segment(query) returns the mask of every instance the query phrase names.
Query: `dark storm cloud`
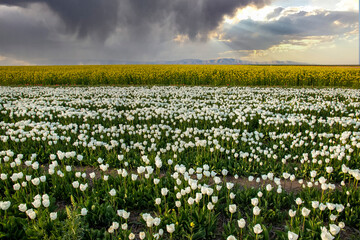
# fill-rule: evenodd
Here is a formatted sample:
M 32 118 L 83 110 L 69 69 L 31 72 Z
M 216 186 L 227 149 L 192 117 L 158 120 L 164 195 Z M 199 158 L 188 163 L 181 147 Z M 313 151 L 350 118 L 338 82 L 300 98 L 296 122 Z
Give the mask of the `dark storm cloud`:
M 174 59 L 178 56 L 182 58 L 198 58 L 217 57 L 212 55 L 220 51 L 225 51 L 229 48 L 243 50 L 266 49 L 277 44 L 294 39 L 301 39 L 308 36 L 331 35 L 339 35 L 355 29 L 349 25 L 357 23 L 357 14 L 349 12 L 318 12 L 313 15 L 302 12 L 281 17 L 275 21 L 259 22 L 251 20 L 243 20 L 236 25 L 232 25 L 225 28 L 218 28 L 222 21 L 224 16 L 234 14 L 237 8 L 241 8 L 251 5 L 259 7 L 268 4 L 271 0 L 94 0 L 0 0 L 0 56 L 25 61 L 36 64 L 118 63 L 136 61 L 148 61 Z M 229 45 L 212 45 L 215 41 L 202 42 L 197 40 L 203 40 L 207 38 L 209 33 L 214 30 L 218 32 L 223 31 L 221 38 L 232 42 L 224 42 Z M 180 45 L 172 40 L 179 34 L 186 35 L 191 40 Z M 286 14 L 286 9 L 279 8 L 269 15 L 269 19 Z M 334 24 L 335 20 L 342 24 Z
M 249 5 L 254 5 L 260 7 L 270 2 L 271 1 L 265 0 L 240 0 L 195 0 L 178 0 L 174 1 L 168 1 L 173 3 L 172 13 L 175 15 L 174 20 L 175 25 L 177 30 L 182 34 L 189 35 L 190 39 L 194 39 L 199 33 L 203 35 L 216 28 L 222 20 L 225 15 L 233 15 L 236 11 L 237 8 L 242 8 Z
M 113 63 L 125 61 L 144 61 L 153 60 L 160 55 L 165 56 L 171 52 L 177 44 L 172 40 L 179 34 L 187 35 L 191 41 L 187 45 L 196 45 L 199 39 L 203 40 L 207 38 L 209 32 L 215 30 L 221 23 L 224 16 L 234 14 L 237 8 L 241 8 L 249 5 L 262 7 L 272 0 L 118 0 L 0 0 L 0 55 L 28 61 L 32 63 L 43 64 L 76 64 L 82 62 L 101 63 L 109 61 Z
M 317 12 L 309 14 L 310 13 L 302 11 L 297 13 L 281 17 L 277 20 L 273 21 L 254 21 L 250 19 L 240 21 L 239 23 L 226 29 L 222 37 L 225 41 L 232 49 L 241 50 L 264 50 L 269 48 L 272 46 L 292 40 L 301 40 L 307 37 L 328 36 L 334 36 L 344 34 L 353 31 L 356 27 L 358 14 L 354 12 L 326 11 Z
M 176 33 L 188 35 L 190 39 L 194 39 L 200 35 L 205 35 L 210 31 L 215 29 L 222 20 L 225 15 L 231 15 L 235 13 L 236 9 L 250 5 L 259 6 L 263 6 L 271 0 L 150 0 L 46 0 L 0 0 L 0 4 L 19 6 L 26 8 L 35 3 L 39 3 L 46 4 L 65 24 L 68 31 L 75 33 L 81 38 L 89 36 L 101 39 L 106 39 L 116 28 L 125 29 L 130 33 L 140 37 L 149 31 L 149 26 L 153 24 L 163 24 L 169 20 Z
M 31 4 L 38 3 L 46 4 L 54 13 L 58 15 L 65 24 L 67 30 L 71 33 L 76 33 L 81 38 L 88 36 L 91 36 L 100 39 L 105 39 L 111 31 L 115 29 L 117 22 L 117 17 L 119 4 L 118 0 L 76 0 L 0 0 L 0 4 L 28 8 Z M 39 14 L 43 14 L 40 11 Z

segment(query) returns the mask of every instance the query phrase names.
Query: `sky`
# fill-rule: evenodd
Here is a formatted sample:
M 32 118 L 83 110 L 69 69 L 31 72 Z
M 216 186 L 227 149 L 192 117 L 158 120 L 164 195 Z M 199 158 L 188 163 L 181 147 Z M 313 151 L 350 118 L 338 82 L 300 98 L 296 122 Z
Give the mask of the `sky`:
M 200 59 L 204 60 L 224 58 L 232 58 L 253 63 L 292 62 L 310 64 L 359 64 L 359 0 L 202 0 L 26 0 L 0 0 L 0 65 L 52 65 L 111 64 L 156 62 L 186 59 Z

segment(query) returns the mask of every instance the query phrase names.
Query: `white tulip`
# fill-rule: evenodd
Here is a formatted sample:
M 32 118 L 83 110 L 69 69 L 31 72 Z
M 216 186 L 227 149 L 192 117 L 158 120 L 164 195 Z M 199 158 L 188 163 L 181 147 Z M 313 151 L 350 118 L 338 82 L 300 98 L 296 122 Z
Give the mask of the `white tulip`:
M 41 205 L 41 200 L 37 199 L 33 202 L 32 201 L 32 205 L 36 208 L 39 208 Z
M 24 212 L 27 210 L 27 206 L 24 202 L 24 204 L 19 204 L 19 208 L 18 206 L 19 210 L 19 211 Z
M 85 184 L 80 184 L 80 189 L 81 191 L 85 191 L 87 189 L 88 185 L 87 183 Z
M 291 240 L 297 240 L 299 236 L 299 235 L 296 234 L 296 233 L 289 231 L 288 232 L 288 239 Z
M 171 235 L 175 230 L 175 225 L 173 224 L 168 224 L 170 225 L 166 225 L 167 233 L 168 231 Z
M 57 212 L 51 212 L 50 215 L 50 219 L 52 220 L 56 220 L 57 218 Z
M 342 230 L 345 226 L 345 223 L 343 222 L 339 222 L 339 226 Z
M 255 234 L 260 234 L 263 230 L 260 224 L 256 224 L 253 228 Z
M 245 219 L 241 218 L 242 219 L 238 220 L 238 225 L 240 229 L 241 227 L 241 229 L 245 227 L 246 223 Z
M 74 181 L 72 184 L 73 188 L 79 188 L 79 184 L 80 185 L 78 181 Z
M 87 215 L 88 211 L 86 208 L 82 208 L 81 211 L 81 215 L 83 216 Z
M 227 182 L 226 185 L 227 189 L 229 190 L 233 188 L 234 186 L 234 184 L 229 182 Z
M 40 184 L 40 179 L 39 178 L 35 178 L 30 181 L 34 184 L 32 185 L 35 185 L 36 186 Z
M 334 224 L 331 224 L 329 225 L 330 229 L 330 233 L 334 236 L 338 234 L 341 228 L 338 226 Z
M 34 210 L 33 209 L 30 209 L 26 210 L 26 212 L 27 216 L 31 219 L 35 219 L 36 218 L 36 214 Z
M 320 235 L 322 240 L 332 240 L 336 237 L 334 237 L 330 234 L 326 228 L 327 227 L 321 227 L 321 235 Z
M 46 199 L 42 201 L 43 206 L 47 208 L 48 206 L 49 208 L 50 203 L 51 202 L 47 199 Z
M 128 228 L 128 224 L 127 223 L 123 223 L 121 226 L 122 231 L 123 230 L 127 230 Z
M 209 202 L 207 205 L 208 210 L 211 210 L 209 211 L 213 210 L 214 206 L 212 202 Z
M 330 215 L 330 220 L 333 221 L 335 221 L 336 220 L 338 216 L 337 216 L 333 214 Z
M 146 235 L 145 232 L 141 232 L 139 233 L 139 237 L 141 240 L 145 239 Z
M 235 213 L 237 208 L 238 207 L 234 204 L 230 204 L 232 205 L 229 205 L 229 212 L 231 213 Z
M 164 196 L 166 196 L 168 194 L 169 190 L 166 188 L 162 188 L 161 190 L 161 194 Z
M 319 202 L 317 201 L 312 201 L 312 206 L 315 210 L 316 209 L 319 207 Z
M 255 206 L 253 209 L 253 214 L 256 216 L 260 214 L 261 210 L 258 206 Z
M 157 217 L 155 218 L 154 219 L 154 224 L 155 226 L 159 226 L 161 221 L 161 219 Z
M 13 185 L 13 189 L 16 191 L 18 191 L 20 189 L 21 185 L 18 183 L 17 183 Z
M 289 215 L 291 218 L 295 216 L 296 215 L 296 211 L 294 211 L 290 209 L 289 211 Z
M 305 207 L 303 207 L 302 210 L 302 214 L 305 218 L 306 217 L 310 214 L 311 211 Z
M 111 189 L 109 192 L 109 193 L 111 196 L 115 196 L 116 194 L 116 190 L 115 189 Z
M 253 198 L 251 199 L 251 203 L 253 206 L 257 206 L 259 202 L 259 199 L 257 198 Z

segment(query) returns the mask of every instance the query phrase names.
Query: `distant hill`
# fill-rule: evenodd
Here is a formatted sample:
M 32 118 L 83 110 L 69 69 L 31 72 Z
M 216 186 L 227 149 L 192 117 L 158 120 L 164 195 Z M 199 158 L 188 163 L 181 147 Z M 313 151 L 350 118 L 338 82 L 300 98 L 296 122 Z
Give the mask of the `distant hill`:
M 218 59 L 203 60 L 199 59 L 186 59 L 171 61 L 162 61 L 150 62 L 150 64 L 177 64 L 186 65 L 184 64 L 193 65 L 306 65 L 306 64 L 298 62 L 288 61 L 280 61 L 260 62 L 244 61 L 239 59 L 229 58 L 220 58 Z
M 211 59 L 207 60 L 195 59 L 185 59 L 169 61 L 137 61 L 115 60 L 110 60 L 96 61 L 90 60 L 82 62 L 80 65 L 131 65 L 148 64 L 152 64 L 159 65 L 157 64 L 171 65 L 169 64 L 178 65 L 310 65 L 305 63 L 290 61 L 274 61 L 262 62 L 246 61 L 238 59 L 230 58 L 220 58 L 218 59 Z

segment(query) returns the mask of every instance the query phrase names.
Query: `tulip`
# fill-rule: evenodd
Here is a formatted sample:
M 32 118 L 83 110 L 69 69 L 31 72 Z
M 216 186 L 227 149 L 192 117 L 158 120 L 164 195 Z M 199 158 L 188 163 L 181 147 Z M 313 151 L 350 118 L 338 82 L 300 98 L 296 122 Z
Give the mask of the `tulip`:
M 130 233 L 129 235 L 129 239 L 131 240 L 135 239 L 135 234 L 134 233 Z
M 339 226 L 342 230 L 345 226 L 345 223 L 343 222 L 339 222 Z
M 175 225 L 173 224 L 168 224 L 170 225 L 166 225 L 167 232 L 171 234 L 175 231 Z
M 229 212 L 231 213 L 235 213 L 237 208 L 235 204 L 231 204 L 230 206 L 229 204 Z
M 305 207 L 303 207 L 302 210 L 302 215 L 305 217 L 307 217 L 311 211 Z
M 50 218 L 52 221 L 57 219 L 57 212 L 51 212 L 50 214 Z
M 321 227 L 321 235 L 320 235 L 322 240 L 333 240 L 335 237 L 332 236 L 325 227 Z
M 141 240 L 145 239 L 146 235 L 145 232 L 141 232 L 139 233 L 139 237 Z
M 33 220 L 34 219 L 36 218 L 36 214 L 34 210 L 33 209 L 30 209 L 26 210 L 26 213 L 29 218 Z
M 85 208 L 82 208 L 81 210 L 81 214 L 82 216 L 86 216 L 88 212 L 89 211 Z
M 298 239 L 299 235 L 295 234 L 294 232 L 288 231 L 288 239 L 291 240 L 297 240 Z
M 208 210 L 211 210 L 209 211 L 213 210 L 214 206 L 212 202 L 209 202 L 207 205 Z
M 254 232 L 256 235 L 260 234 L 263 230 L 260 224 L 256 224 L 253 228 Z
M 161 194 L 164 196 L 166 196 L 168 194 L 169 190 L 166 188 L 162 188 L 161 190 Z
M 111 189 L 109 193 L 111 196 L 115 196 L 116 194 L 116 190 L 115 189 Z
M 24 212 L 28 209 L 27 208 L 26 204 L 19 204 L 19 208 L 18 206 L 19 210 L 19 211 Z
M 212 196 L 211 199 L 214 204 L 216 204 L 218 200 L 218 196 Z
M 123 230 L 127 230 L 128 228 L 128 224 L 127 223 L 123 223 L 121 226 L 122 231 Z
M 78 188 L 80 184 L 79 183 L 78 181 L 74 181 L 72 184 L 72 185 L 74 188 Z
M 334 224 L 331 224 L 329 225 L 330 229 L 330 233 L 334 236 L 338 234 L 341 228 L 338 226 Z
M 258 206 L 255 206 L 253 209 L 253 213 L 256 217 L 257 216 L 260 214 L 261 210 Z
M 246 224 L 246 223 L 245 219 L 241 218 L 242 219 L 238 220 L 238 225 L 240 229 L 244 228 Z
M 46 199 L 42 201 L 43 206 L 47 208 L 48 206 L 49 208 L 50 203 L 49 199 Z
M 319 207 L 319 202 L 317 201 L 312 201 L 312 206 L 315 210 L 316 209 Z
M 32 201 L 32 205 L 36 208 L 39 208 L 41 205 L 41 200 L 37 199 L 33 202 Z

